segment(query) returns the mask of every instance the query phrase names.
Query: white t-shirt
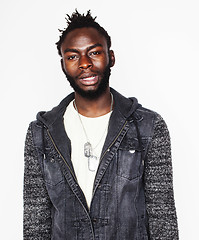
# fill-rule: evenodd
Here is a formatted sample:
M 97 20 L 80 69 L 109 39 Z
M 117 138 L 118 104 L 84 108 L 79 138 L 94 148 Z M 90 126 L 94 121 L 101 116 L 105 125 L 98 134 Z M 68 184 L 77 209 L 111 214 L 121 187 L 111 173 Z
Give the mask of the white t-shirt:
M 97 157 L 97 165 L 98 167 L 101 153 L 107 133 L 108 128 L 108 124 L 111 112 L 102 116 L 94 118 L 86 117 L 80 114 L 81 122 L 77 112 L 75 109 L 72 101 L 68 106 L 64 115 L 64 123 L 66 132 L 68 136 L 71 141 L 71 158 L 77 178 L 79 184 L 86 198 L 89 207 L 91 202 L 92 197 L 93 185 L 97 169 L 94 171 L 90 171 L 88 167 L 88 158 L 84 154 L 84 145 L 87 141 L 87 138 L 83 129 L 83 125 L 84 126 L 88 139 L 91 144 L 93 148 L 93 155 Z M 82 127 L 81 120 L 83 124 Z

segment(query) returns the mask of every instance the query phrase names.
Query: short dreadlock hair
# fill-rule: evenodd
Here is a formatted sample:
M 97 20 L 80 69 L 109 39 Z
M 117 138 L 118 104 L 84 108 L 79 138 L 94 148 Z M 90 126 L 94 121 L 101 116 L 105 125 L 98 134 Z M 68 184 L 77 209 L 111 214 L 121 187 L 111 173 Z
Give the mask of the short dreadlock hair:
M 95 21 L 96 17 L 93 18 L 91 15 L 91 11 L 89 10 L 88 10 L 86 15 L 82 14 L 81 14 L 76 10 L 77 11 L 73 12 L 71 16 L 67 14 L 66 20 L 68 25 L 64 30 L 58 30 L 62 33 L 61 34 L 59 41 L 56 43 L 58 51 L 58 53 L 61 57 L 61 51 L 60 49 L 63 42 L 68 33 L 75 29 L 80 28 L 88 27 L 92 27 L 96 29 L 101 34 L 106 38 L 107 42 L 108 49 L 110 49 L 111 45 L 111 39 L 106 30 L 102 27 Z

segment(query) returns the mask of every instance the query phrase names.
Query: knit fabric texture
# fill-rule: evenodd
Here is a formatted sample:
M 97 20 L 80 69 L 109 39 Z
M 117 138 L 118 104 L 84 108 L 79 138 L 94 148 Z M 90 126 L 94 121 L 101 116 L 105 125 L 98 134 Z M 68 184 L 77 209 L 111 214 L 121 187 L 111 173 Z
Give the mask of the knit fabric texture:
M 33 142 L 31 127 L 29 127 L 26 138 L 24 155 L 25 155 L 24 183 L 24 240 L 46 240 L 51 239 L 51 233 L 50 235 L 51 229 L 51 204 L 45 185 L 44 181 L 39 162 L 38 161 L 37 152 Z
M 147 155 L 145 163 L 145 190 L 146 204 L 149 222 L 149 239 L 154 240 L 178 240 L 178 231 L 176 211 L 175 207 L 173 189 L 173 183 L 171 153 L 170 138 L 168 130 L 166 125 L 164 121 L 161 116 L 157 115 L 154 128 L 154 133 Z

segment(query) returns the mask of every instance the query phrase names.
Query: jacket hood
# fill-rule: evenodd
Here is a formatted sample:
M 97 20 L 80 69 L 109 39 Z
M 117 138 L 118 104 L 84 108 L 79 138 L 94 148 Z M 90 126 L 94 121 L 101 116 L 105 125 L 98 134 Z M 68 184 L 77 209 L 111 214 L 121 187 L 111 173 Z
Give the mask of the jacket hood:
M 46 112 L 44 111 L 38 113 L 37 116 L 37 120 L 43 123 L 46 127 L 50 127 L 57 119 L 63 118 L 63 116 L 69 103 L 74 99 L 74 92 L 70 94 L 65 98 L 61 101 L 59 105 L 55 107 L 51 110 Z M 129 118 L 135 111 L 137 108 L 141 106 L 138 102 L 136 98 L 132 97 L 133 98 L 127 98 L 122 95 L 112 88 L 110 88 L 111 93 L 113 94 L 114 102 L 114 111 L 118 110 L 125 118 Z

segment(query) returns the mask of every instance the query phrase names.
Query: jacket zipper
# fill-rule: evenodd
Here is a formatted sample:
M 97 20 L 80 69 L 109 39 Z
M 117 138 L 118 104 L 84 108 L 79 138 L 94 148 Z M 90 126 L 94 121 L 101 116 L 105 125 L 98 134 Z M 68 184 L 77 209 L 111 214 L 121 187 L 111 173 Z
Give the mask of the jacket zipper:
M 118 134 L 112 142 L 107 149 L 103 154 L 101 157 L 99 162 L 101 162 L 101 161 L 105 155 L 110 149 L 115 142 L 116 142 L 117 138 L 118 138 L 125 127 L 128 121 L 126 119 L 126 121 L 123 126 L 119 133 Z M 98 183 L 93 191 L 92 197 L 92 199 L 94 195 L 99 184 L 100 183 Z M 91 201 L 92 203 L 92 200 Z
M 60 152 L 55 143 L 48 129 L 47 128 L 47 132 L 55 148 L 59 155 L 62 159 L 66 165 L 72 175 L 77 183 L 78 183 L 77 179 L 74 174 L 72 170 L 65 159 Z
M 122 128 L 118 134 L 113 141 L 109 146 L 102 156 L 101 155 L 100 161 L 101 163 L 101 161 L 105 155 L 110 149 L 117 139 L 123 130 L 127 123 L 127 121 L 126 121 L 123 126 Z
M 65 159 L 60 152 L 55 143 L 48 129 L 47 128 L 47 132 L 56 150 L 66 165 L 70 172 L 74 178 L 77 184 L 78 184 L 77 178 L 75 176 L 72 170 Z M 90 216 L 87 211 L 85 207 L 77 195 L 75 194 L 77 197 L 79 201 L 86 213 L 90 222 L 91 227 L 92 231 L 93 238 L 94 240 L 94 231 L 92 226 L 92 222 Z

